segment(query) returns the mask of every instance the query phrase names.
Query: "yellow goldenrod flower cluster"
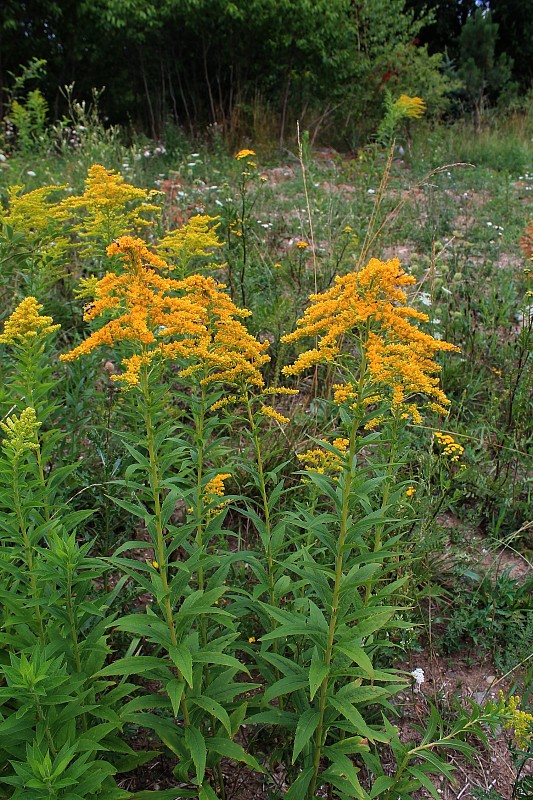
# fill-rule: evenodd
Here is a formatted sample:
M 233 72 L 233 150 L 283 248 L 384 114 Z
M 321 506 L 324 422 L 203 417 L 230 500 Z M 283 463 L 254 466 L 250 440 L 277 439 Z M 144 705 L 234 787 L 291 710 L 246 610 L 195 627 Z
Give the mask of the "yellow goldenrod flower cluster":
M 306 470 L 316 472 L 322 474 L 340 472 L 343 466 L 341 455 L 345 455 L 349 446 L 349 440 L 344 438 L 336 438 L 332 444 L 338 453 L 320 448 L 311 449 L 301 454 L 297 454 L 297 458 L 303 463 Z M 329 444 L 324 439 L 324 444 Z
M 281 424 L 288 424 L 291 420 L 280 413 L 270 406 L 262 404 L 260 408 L 261 413 L 266 416 L 275 420 Z
M 464 452 L 464 447 L 455 441 L 453 437 L 448 434 L 443 434 L 439 432 L 435 432 L 434 435 L 435 439 L 442 449 L 442 455 L 450 458 L 450 461 L 457 462 Z
M 218 503 L 216 501 L 225 495 L 225 481 L 231 478 L 231 473 L 220 473 L 210 480 L 206 485 L 202 494 L 202 497 L 204 504 L 209 505 L 215 504 L 208 512 L 208 518 L 214 516 L 229 504 L 230 500 L 226 500 Z
M 252 157 L 256 156 L 256 155 L 255 151 L 248 149 L 242 149 L 235 154 L 235 159 L 238 160 L 249 159 L 247 158 Z
M 219 223 L 214 224 L 217 218 L 206 215 L 196 215 L 191 218 L 187 224 L 171 232 L 160 240 L 155 249 L 165 258 L 172 258 L 184 267 L 194 257 L 208 257 L 213 249 L 222 247 L 223 243 L 217 238 L 216 231 Z
M 7 418 L 5 422 L 0 422 L 0 427 L 6 435 L 6 439 L 2 443 L 3 448 L 6 452 L 10 452 L 17 458 L 23 453 L 28 450 L 36 450 L 38 447 L 37 432 L 42 422 L 37 420 L 35 409 L 31 407 L 28 407 L 22 411 L 18 417 L 14 414 Z
M 53 324 L 53 320 L 51 316 L 40 315 L 40 311 L 43 307 L 36 299 L 35 297 L 29 296 L 20 303 L 6 321 L 4 327 L 4 332 L 0 336 L 0 343 L 5 344 L 27 343 L 38 336 L 43 337 L 55 332 L 60 328 L 60 324 Z
M 422 331 L 412 322 L 428 321 L 427 315 L 407 305 L 404 287 L 414 284 L 415 279 L 403 271 L 398 259 L 382 262 L 372 258 L 367 266 L 360 271 L 336 278 L 335 285 L 326 291 L 310 297 L 310 303 L 294 332 L 283 337 L 282 342 L 293 343 L 303 338 L 317 338 L 318 342 L 316 347 L 299 355 L 294 364 L 284 368 L 285 375 L 296 375 L 320 363 L 334 363 L 341 355 L 341 346 L 348 350 L 350 335 L 358 343 L 367 362 L 369 376 L 375 386 L 389 388 L 393 410 L 401 409 L 416 420 L 420 421 L 416 403 L 408 398 L 423 394 L 430 409 L 445 413 L 449 402 L 438 385 L 439 366 L 433 359 L 438 352 L 456 350 L 454 345 L 437 339 Z M 335 402 L 355 399 L 355 388 L 349 383 L 335 386 Z
M 83 213 L 82 223 L 76 226 L 83 240 L 102 240 L 108 243 L 114 238 L 123 234 L 137 231 L 142 227 L 150 224 L 150 220 L 143 216 L 161 212 L 159 207 L 149 202 L 158 192 L 137 188 L 125 182 L 121 174 L 95 163 L 89 168 L 83 195 L 66 198 L 59 205 L 55 213 L 58 220 L 67 221 L 75 214 Z M 86 249 L 91 250 L 90 243 Z
M 38 237 L 49 231 L 58 205 L 50 199 L 53 194 L 66 188 L 65 186 L 45 186 L 23 194 L 24 185 L 12 185 L 9 189 L 9 198 L 8 211 L 0 214 L 0 220 L 19 232 L 33 235 Z
M 225 287 L 211 279 L 196 274 L 178 281 L 161 275 L 156 270 L 167 271 L 168 267 L 163 259 L 150 251 L 142 240 L 124 236 L 112 243 L 107 249 L 108 256 L 118 256 L 125 270 L 120 274 L 109 272 L 93 285 L 94 301 L 86 306 L 84 318 L 88 322 L 109 314 L 114 317 L 93 333 L 80 345 L 60 358 L 69 362 L 103 345 L 111 347 L 120 342 L 128 342 L 135 352 L 121 361 L 125 372 L 112 378 L 128 386 L 138 385 L 140 368 L 159 358 L 185 361 L 186 365 L 180 373 L 182 377 L 198 375 L 202 384 L 218 381 L 235 385 L 264 386 L 259 368 L 270 359 L 265 352 L 269 342 L 261 343 L 247 331 L 240 319 L 249 315 L 248 311 L 239 309 L 223 291 Z
M 403 94 L 395 101 L 394 105 L 397 110 L 401 112 L 402 116 L 409 118 L 420 118 L 424 115 L 426 108 L 425 102 L 419 97 L 413 97 Z
M 500 692 L 500 701 L 503 705 L 502 712 L 509 716 L 504 725 L 505 728 L 512 730 L 517 743 L 521 747 L 525 749 L 533 739 L 533 715 L 527 712 L 520 710 L 521 698 L 517 695 L 510 696 L 506 702 L 502 692 Z
M 225 481 L 231 478 L 231 473 L 220 473 L 210 480 L 206 485 L 203 493 L 205 502 L 211 502 L 218 497 L 222 497 L 225 492 L 225 487 L 224 485 Z

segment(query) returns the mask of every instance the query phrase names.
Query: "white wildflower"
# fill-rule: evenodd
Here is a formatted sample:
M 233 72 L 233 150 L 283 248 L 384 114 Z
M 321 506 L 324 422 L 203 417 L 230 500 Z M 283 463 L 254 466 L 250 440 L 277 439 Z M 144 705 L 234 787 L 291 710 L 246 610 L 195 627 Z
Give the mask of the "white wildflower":
M 425 682 L 425 677 L 424 672 L 422 668 L 417 668 L 410 673 L 413 678 L 414 678 L 415 682 L 415 691 L 419 690 L 421 685 Z

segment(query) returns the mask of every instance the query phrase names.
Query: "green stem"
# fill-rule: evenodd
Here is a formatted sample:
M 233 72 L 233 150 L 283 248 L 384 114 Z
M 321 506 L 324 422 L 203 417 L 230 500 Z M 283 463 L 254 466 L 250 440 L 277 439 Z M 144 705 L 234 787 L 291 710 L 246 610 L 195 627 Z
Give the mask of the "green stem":
M 32 692 L 32 696 L 39 721 L 44 725 L 45 731 L 46 736 L 51 754 L 55 757 L 57 754 L 57 750 L 55 746 L 49 726 L 45 719 L 39 699 L 37 694 Z
M 204 514 L 203 487 L 204 445 L 204 428 L 205 418 L 206 396 L 205 386 L 201 385 L 200 408 L 195 420 L 197 452 L 197 490 L 196 513 L 197 520 L 196 531 L 196 540 L 198 551 L 199 560 L 198 571 L 198 586 L 200 590 L 204 590 L 204 574 L 202 562 Z
M 350 441 L 348 462 L 344 470 L 344 479 L 339 536 L 338 540 L 335 569 L 335 578 L 332 597 L 331 614 L 324 660 L 325 665 L 328 671 L 322 682 L 320 689 L 319 708 L 319 721 L 315 736 L 314 771 L 307 795 L 309 799 L 313 798 L 318 777 L 321 757 L 327 734 L 324 725 L 327 697 L 329 686 L 329 668 L 331 664 L 335 634 L 337 625 L 339 601 L 343 575 L 344 550 L 348 529 L 351 486 L 356 457 L 357 432 L 359 427 L 359 398 L 358 405 L 355 411 L 350 434 Z
M 161 580 L 164 592 L 163 603 L 163 610 L 172 646 L 178 646 L 169 592 L 164 538 L 161 510 L 161 489 L 158 471 L 158 462 L 155 444 L 155 435 L 152 418 L 152 399 L 149 384 L 147 367 L 144 363 L 140 372 L 140 386 L 143 399 L 143 409 L 147 442 L 150 474 L 150 486 L 154 503 L 154 515 L 156 531 L 155 551 Z M 181 701 L 182 712 L 185 726 L 189 725 L 188 711 L 184 692 Z M 177 672 L 179 680 L 183 680 L 183 676 L 178 668 Z
M 39 595 L 36 578 L 34 572 L 33 549 L 27 529 L 21 505 L 18 475 L 19 462 L 16 456 L 13 462 L 13 498 L 19 527 L 23 540 L 33 599 L 37 600 Z M 40 605 L 35 605 L 35 615 L 38 623 L 39 637 L 40 641 L 44 644 L 44 631 Z
M 254 418 L 249 397 L 247 394 L 246 399 L 246 408 L 251 431 L 258 472 L 261 496 L 265 521 L 265 535 L 263 540 L 263 544 L 267 560 L 267 571 L 269 598 L 271 605 L 275 607 L 275 590 L 274 592 L 275 580 L 272 546 L 272 538 L 270 512 L 264 472 L 264 468 L 257 428 Z

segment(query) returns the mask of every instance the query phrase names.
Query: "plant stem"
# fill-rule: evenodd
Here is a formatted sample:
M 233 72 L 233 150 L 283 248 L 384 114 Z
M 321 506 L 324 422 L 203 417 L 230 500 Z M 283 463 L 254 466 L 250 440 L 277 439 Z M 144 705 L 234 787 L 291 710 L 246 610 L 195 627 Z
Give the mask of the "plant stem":
M 257 426 L 254 419 L 249 397 L 247 394 L 246 399 L 246 404 L 247 414 L 250 426 L 258 471 L 260 489 L 265 520 L 265 533 L 262 540 L 267 560 L 267 571 L 269 598 L 271 605 L 275 607 L 275 594 L 274 590 L 275 582 L 272 547 L 271 525 L 270 512 L 266 487 L 263 462 L 258 434 Z
M 172 646 L 178 646 L 170 598 L 167 574 L 167 567 L 165 553 L 164 535 L 161 512 L 161 490 L 158 469 L 158 462 L 155 444 L 154 428 L 152 418 L 152 399 L 149 384 L 147 366 L 143 364 L 140 373 L 140 385 L 143 401 L 143 409 L 146 434 L 150 473 L 150 486 L 154 503 L 154 515 L 156 531 L 155 551 L 159 568 L 159 572 L 164 592 L 163 603 L 163 610 Z M 184 692 L 180 701 L 185 725 L 189 726 L 189 718 Z M 181 672 L 178 668 L 177 671 L 179 680 L 184 680 Z
M 38 590 L 37 583 L 34 572 L 34 567 L 32 545 L 28 533 L 21 505 L 19 485 L 19 459 L 17 455 L 13 461 L 13 496 L 15 509 L 20 530 L 23 540 L 33 599 L 38 600 Z M 35 614 L 37 621 L 40 641 L 44 644 L 44 631 L 40 605 L 35 605 Z
M 343 575 L 344 549 L 348 530 L 349 508 L 349 503 L 353 472 L 355 466 L 357 433 L 359 426 L 359 397 L 358 404 L 355 412 L 351 430 L 348 462 L 345 467 L 344 472 L 340 526 L 337 548 L 334 585 L 332 596 L 331 615 L 324 661 L 328 671 L 321 684 L 319 704 L 319 720 L 315 736 L 314 771 L 307 796 L 310 800 L 314 797 L 320 766 L 321 757 L 327 734 L 327 730 L 324 729 L 324 720 L 329 683 L 329 668 L 331 664 L 334 640 L 337 625 L 339 601 Z

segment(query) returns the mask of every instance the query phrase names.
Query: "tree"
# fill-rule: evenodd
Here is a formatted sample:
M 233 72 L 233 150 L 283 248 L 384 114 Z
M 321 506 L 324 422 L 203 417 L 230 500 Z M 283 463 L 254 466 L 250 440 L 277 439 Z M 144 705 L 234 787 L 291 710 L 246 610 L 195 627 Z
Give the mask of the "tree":
M 485 12 L 479 8 L 467 20 L 461 31 L 460 40 L 459 75 L 463 81 L 466 95 L 473 107 L 475 129 L 479 131 L 484 110 L 488 99 L 495 100 L 505 86 L 510 83 L 512 71 L 512 60 L 505 54 L 496 57 L 496 45 L 498 30 L 498 25 L 492 21 L 491 11 Z

